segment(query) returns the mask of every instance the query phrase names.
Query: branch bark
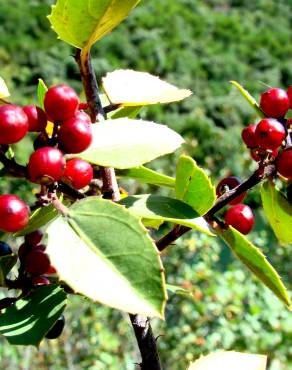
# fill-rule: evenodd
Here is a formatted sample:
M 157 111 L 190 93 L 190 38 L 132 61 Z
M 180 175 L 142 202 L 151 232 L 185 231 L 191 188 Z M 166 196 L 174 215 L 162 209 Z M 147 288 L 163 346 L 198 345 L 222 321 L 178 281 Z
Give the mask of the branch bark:
M 99 96 L 99 91 L 96 77 L 91 64 L 90 50 L 86 49 L 81 50 L 77 50 L 75 57 L 79 67 L 82 81 L 83 84 L 92 122 L 101 121 L 106 118 L 106 114 L 102 106 Z M 161 370 L 161 367 L 157 350 L 156 340 L 153 334 L 149 319 L 138 315 L 130 315 L 130 319 L 136 336 L 142 359 L 141 368 L 144 370 Z M 102 192 L 104 198 L 116 201 L 120 201 L 120 194 L 116 178 L 114 169 L 102 167 L 99 167 L 101 178 L 103 182 Z

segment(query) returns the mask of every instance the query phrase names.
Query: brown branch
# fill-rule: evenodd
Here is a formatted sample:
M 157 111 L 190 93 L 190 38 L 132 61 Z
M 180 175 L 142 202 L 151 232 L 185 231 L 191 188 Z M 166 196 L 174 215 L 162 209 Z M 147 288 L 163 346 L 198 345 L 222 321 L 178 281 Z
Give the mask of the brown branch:
M 4 166 L 4 171 L 6 175 L 9 175 L 18 178 L 22 178 L 27 176 L 27 172 L 26 167 L 20 165 L 13 159 L 8 159 L 5 154 L 4 150 L 1 147 L 0 152 L 0 161 Z

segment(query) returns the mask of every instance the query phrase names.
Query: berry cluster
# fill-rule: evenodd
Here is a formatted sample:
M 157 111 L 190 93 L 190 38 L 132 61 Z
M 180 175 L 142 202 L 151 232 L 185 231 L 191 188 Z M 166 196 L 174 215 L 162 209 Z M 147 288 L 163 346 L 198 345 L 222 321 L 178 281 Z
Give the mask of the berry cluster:
M 18 142 L 29 132 L 39 132 L 39 136 L 35 140 L 34 144 L 35 150 L 31 155 L 27 167 L 27 176 L 31 182 L 45 185 L 49 185 L 60 180 L 79 190 L 87 186 L 93 178 L 93 169 L 89 163 L 78 158 L 66 161 L 64 154 L 71 153 L 80 153 L 87 149 L 92 141 L 92 130 L 90 117 L 80 109 L 87 106 L 80 104 L 78 96 L 71 87 L 62 84 L 50 87 L 45 95 L 44 104 L 45 110 L 32 104 L 22 107 L 11 104 L 0 105 L 0 145 L 5 146 Z M 12 194 L 0 195 L 0 230 L 7 232 L 17 232 L 27 225 L 29 217 L 29 209 L 22 200 Z M 46 131 L 48 121 L 53 122 L 53 133 L 50 138 Z

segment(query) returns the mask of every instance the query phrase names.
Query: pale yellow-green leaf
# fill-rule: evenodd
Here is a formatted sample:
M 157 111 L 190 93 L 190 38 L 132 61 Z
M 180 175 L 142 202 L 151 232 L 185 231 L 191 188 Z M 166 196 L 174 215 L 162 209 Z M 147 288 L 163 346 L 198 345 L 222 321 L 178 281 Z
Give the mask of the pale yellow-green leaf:
M 179 101 L 189 97 L 192 93 L 190 90 L 182 89 L 177 88 L 177 87 L 166 82 L 157 77 L 145 72 L 141 72 L 130 70 L 117 70 L 107 74 L 102 80 L 104 90 L 112 104 L 121 104 L 124 106 L 139 106 L 163 103 L 169 103 Z
M 138 4 L 140 0 L 59 0 L 52 7 L 52 11 L 48 18 L 52 26 L 53 30 L 57 33 L 59 38 L 68 43 L 76 47 L 81 49 L 85 47 L 89 48 L 97 41 L 109 33 L 125 19 L 133 8 Z
M 217 353 L 212 353 L 206 356 L 202 357 L 191 365 L 187 370 L 266 370 L 267 358 L 265 355 L 252 354 L 248 354 L 236 352 L 219 352 Z
M 0 76 L 0 96 L 1 100 L 3 98 L 9 97 L 10 95 L 8 88 L 4 80 Z

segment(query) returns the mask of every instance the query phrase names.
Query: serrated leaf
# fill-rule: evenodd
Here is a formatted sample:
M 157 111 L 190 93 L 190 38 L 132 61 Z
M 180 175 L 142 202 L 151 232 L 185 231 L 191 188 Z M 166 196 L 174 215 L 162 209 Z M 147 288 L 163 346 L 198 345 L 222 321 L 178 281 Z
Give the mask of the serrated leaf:
M 181 89 L 162 80 L 158 77 L 145 72 L 140 72 L 132 70 L 116 70 L 116 71 L 108 73 L 102 80 L 104 90 L 112 104 L 121 104 L 124 106 L 141 106 L 156 104 L 169 103 L 179 101 L 188 97 L 193 93 L 189 90 Z
M 255 111 L 258 116 L 262 118 L 263 118 L 266 116 L 260 108 L 257 102 L 253 96 L 241 85 L 236 81 L 230 81 L 230 83 L 238 89 L 241 94 L 249 104 Z
M 174 152 L 184 141 L 182 137 L 174 131 L 163 125 L 141 120 L 133 120 L 124 118 L 113 120 L 108 120 L 92 126 L 93 130 L 93 141 L 90 147 L 85 151 L 75 155 L 91 163 L 107 167 L 112 167 L 120 169 L 124 169 L 139 166 L 165 154 Z
M 171 187 L 169 188 L 174 188 L 175 184 L 175 179 L 169 176 L 164 175 L 143 166 L 139 166 L 141 167 L 132 168 L 124 170 L 117 170 L 117 175 L 120 176 L 133 179 L 143 183 L 154 184 L 152 185 Z
M 263 355 L 242 353 L 230 351 L 231 352 L 222 352 L 212 353 L 206 356 L 203 356 L 192 364 L 190 366 L 187 370 L 265 370 L 267 363 L 267 356 Z
M 0 285 L 1 287 L 5 286 L 5 278 L 6 278 L 8 273 L 9 273 L 16 263 L 18 258 L 17 255 L 13 254 L 8 255 L 2 256 L 0 258 Z
M 123 107 L 107 115 L 111 119 L 125 118 L 125 117 L 133 119 L 135 119 L 143 107 L 141 106 L 125 106 L 127 107 Z
M 269 288 L 278 298 L 288 306 L 292 305 L 291 304 L 286 288 L 282 282 L 277 272 L 268 261 L 260 249 L 256 247 L 243 235 L 232 227 L 225 230 L 216 229 L 217 234 L 223 239 L 233 252 L 237 258 L 239 258 L 249 270 L 263 282 L 265 286 Z
M 283 244 L 287 244 L 292 243 L 292 206 L 289 202 L 281 193 L 271 181 L 267 181 L 261 185 L 261 197 L 264 211 L 267 218 L 275 234 L 279 241 Z
M 200 168 L 192 158 L 188 156 L 183 155 L 179 158 L 177 166 L 175 187 L 176 193 L 176 197 L 181 200 L 193 207 L 200 215 L 204 215 L 215 203 L 216 197 L 215 189 L 207 175 L 202 168 Z
M 52 12 L 48 17 L 54 31 L 57 33 L 58 37 L 69 44 L 81 49 L 85 47 L 89 48 L 97 41 L 109 33 L 123 21 L 134 7 L 138 4 L 140 0 L 82 0 L 58 0 L 56 4 L 52 6 Z
M 38 346 L 41 341 L 60 316 L 65 308 L 66 304 L 66 294 L 59 286 L 49 285 L 36 288 L 27 296 L 18 300 L 11 306 L 1 311 L 0 320 L 0 333 L 5 336 L 9 343 L 15 345 L 31 345 Z
M 10 94 L 7 86 L 3 78 L 0 77 L 0 99 L 2 99 L 10 96 Z
M 39 78 L 38 81 L 37 93 L 38 103 L 41 108 L 44 109 L 44 101 L 45 95 L 48 89 L 46 85 L 43 80 Z
M 144 218 L 166 221 L 186 226 L 205 233 L 209 235 L 213 235 L 206 221 L 201 217 L 198 214 L 192 207 L 176 199 L 170 198 L 169 197 L 146 194 L 144 195 L 130 196 L 123 199 L 118 203 L 123 205 L 131 212 L 139 217 Z
M 30 233 L 40 228 L 48 223 L 58 216 L 58 212 L 54 206 L 53 205 L 49 205 L 49 206 L 37 208 L 35 211 L 33 211 L 30 217 L 28 225 L 23 229 L 16 233 L 15 236 L 22 236 Z
M 48 245 L 46 250 L 61 279 L 65 281 L 73 290 L 103 304 L 134 314 L 138 313 L 148 316 L 163 317 L 166 297 L 163 269 L 157 248 L 138 218 L 134 216 L 123 207 L 110 201 L 95 197 L 91 197 L 75 203 L 70 209 L 67 220 L 60 217 L 51 224 L 48 229 Z

